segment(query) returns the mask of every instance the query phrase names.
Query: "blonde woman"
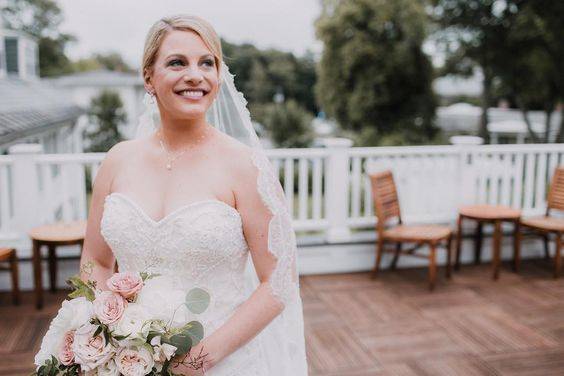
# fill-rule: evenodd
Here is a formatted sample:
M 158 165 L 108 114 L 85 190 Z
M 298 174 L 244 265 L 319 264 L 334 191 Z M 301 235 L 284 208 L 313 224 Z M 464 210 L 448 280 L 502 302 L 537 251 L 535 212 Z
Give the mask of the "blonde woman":
M 234 87 L 233 78 L 223 60 L 219 37 L 209 23 L 197 16 L 179 15 L 161 19 L 152 26 L 147 36 L 142 67 L 145 88 L 151 99 L 148 103 L 148 112 L 142 119 L 137 138 L 119 143 L 109 150 L 95 179 L 81 266 L 93 260 L 96 266 L 91 276 L 103 287 L 117 261 L 120 271 L 147 271 L 174 276 L 178 288 L 200 286 L 211 293 L 210 307 L 199 319 L 204 325 L 205 337 L 189 354 L 194 363 L 175 358 L 173 373 L 185 375 L 230 375 L 298 376 L 307 374 L 303 327 L 302 303 L 299 293 L 295 237 L 281 187 L 252 127 L 244 98 Z

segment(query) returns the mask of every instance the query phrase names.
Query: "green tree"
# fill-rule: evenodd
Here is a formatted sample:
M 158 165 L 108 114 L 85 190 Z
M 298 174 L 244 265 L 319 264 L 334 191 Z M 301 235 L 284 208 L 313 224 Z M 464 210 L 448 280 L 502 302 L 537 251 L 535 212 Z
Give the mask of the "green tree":
M 131 73 L 135 72 L 123 59 L 123 57 L 117 52 L 112 52 L 104 54 L 98 52 L 87 58 L 80 59 L 74 62 L 73 63 L 73 71 L 80 72 L 103 69 L 112 71 L 127 72 Z
M 91 123 L 96 125 L 95 131 L 87 131 L 85 135 L 90 141 L 90 145 L 87 152 L 106 152 L 115 144 L 123 140 L 119 131 L 119 125 L 126 122 L 127 118 L 123 106 L 123 104 L 118 94 L 112 91 L 104 90 L 99 96 L 92 99 L 89 110 L 89 115 Z
M 385 135 L 404 132 L 409 134 L 419 142 L 424 142 L 434 137 L 437 132 L 434 122 L 436 100 L 432 90 L 433 69 L 429 59 L 422 51 L 422 45 L 427 31 L 428 19 L 422 1 L 414 0 L 334 0 L 325 3 L 321 15 L 315 24 L 318 38 L 324 43 L 324 50 L 318 68 L 318 79 L 315 90 L 318 100 L 328 115 L 336 119 L 345 130 L 359 131 L 372 128 L 364 134 L 371 135 L 365 143 L 375 143 Z
M 276 147 L 287 148 L 297 147 L 297 148 L 310 146 L 313 139 L 313 135 L 310 127 L 313 116 L 308 111 L 298 104 L 296 100 L 292 99 L 281 103 L 272 103 L 265 105 L 264 111 L 264 115 L 262 120 L 272 140 Z
M 61 10 L 55 1 L 51 0 L 7 0 L 5 5 L 1 11 L 1 15 L 4 22 L 7 27 L 14 30 L 22 31 L 37 39 L 39 54 L 39 68 L 41 76 L 53 76 L 72 72 L 71 62 L 65 53 L 65 47 L 68 43 L 77 40 L 72 35 L 59 32 L 58 28 L 63 20 L 63 15 Z
M 550 68 L 544 71 L 546 75 L 558 92 L 558 99 L 561 104 L 564 99 L 564 60 L 564 45 L 561 38 L 564 34 L 564 24 L 562 21 L 564 18 L 564 3 L 560 1 L 541 0 L 529 1 L 526 2 L 527 6 L 535 16 L 535 24 L 540 32 L 540 37 L 538 43 L 546 57 L 545 64 L 550 61 Z M 564 144 L 564 106 L 560 106 L 561 121 L 556 141 Z
M 235 76 L 235 82 L 237 86 L 245 95 L 250 104 L 265 104 L 273 102 L 273 96 L 277 93 L 283 93 L 286 99 L 294 99 L 310 112 L 317 113 L 318 109 L 312 88 L 316 80 L 315 63 L 312 53 L 307 53 L 300 58 L 291 53 L 279 51 L 274 49 L 260 50 L 249 44 L 236 45 L 222 40 L 222 46 L 226 62 L 230 70 Z
M 483 76 L 482 87 L 482 115 L 480 123 L 479 135 L 489 142 L 489 134 L 487 129 L 488 119 L 488 109 L 493 103 L 492 95 L 495 72 L 496 61 L 500 56 L 505 59 L 509 57 L 499 53 L 505 50 L 509 20 L 518 10 L 514 5 L 501 7 L 501 1 L 491 0 L 433 0 L 435 18 L 440 28 L 440 35 L 438 39 L 443 47 L 447 58 L 445 73 L 460 73 L 468 75 L 472 73 L 475 68 L 479 68 Z
M 546 47 L 551 42 L 546 39 L 545 23 L 528 3 L 520 1 L 512 3 L 518 10 L 507 24 L 507 37 L 502 50 L 498 51 L 499 57 L 495 59 L 494 70 L 499 79 L 501 92 L 513 99 L 522 113 L 530 135 L 534 142 L 548 142 L 551 131 L 551 123 L 552 115 L 562 95 L 561 87 L 559 87 L 560 76 L 558 66 L 561 64 L 554 64 Z M 539 109 L 545 111 L 546 117 L 545 127 L 546 131 L 542 138 L 533 131 L 528 115 L 529 109 Z
M 564 55 L 561 37 L 564 32 L 564 27 L 561 21 L 564 16 L 564 6 L 563 2 L 522 0 L 435 0 L 435 14 L 441 27 L 438 40 L 442 42 L 448 57 L 444 72 L 470 74 L 477 66 L 483 73 L 482 121 L 479 134 L 487 140 L 487 108 L 493 104 L 493 95 L 494 91 L 511 99 L 521 111 L 530 133 L 534 141 L 548 141 L 552 113 L 563 96 L 563 74 L 562 59 Z M 528 115 L 530 109 L 543 110 L 546 114 L 546 132 L 541 139 L 533 132 Z M 564 126 L 561 125 L 560 134 Z

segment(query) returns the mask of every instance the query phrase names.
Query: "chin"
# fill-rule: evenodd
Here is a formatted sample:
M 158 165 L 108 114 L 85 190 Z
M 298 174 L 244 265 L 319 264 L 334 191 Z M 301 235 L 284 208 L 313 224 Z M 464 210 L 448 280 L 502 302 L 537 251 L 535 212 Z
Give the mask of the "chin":
M 170 108 L 169 111 L 173 116 L 174 118 L 181 119 L 196 119 L 205 116 L 206 112 L 209 107 L 207 103 L 189 104 L 179 104 L 175 103 L 175 105 Z

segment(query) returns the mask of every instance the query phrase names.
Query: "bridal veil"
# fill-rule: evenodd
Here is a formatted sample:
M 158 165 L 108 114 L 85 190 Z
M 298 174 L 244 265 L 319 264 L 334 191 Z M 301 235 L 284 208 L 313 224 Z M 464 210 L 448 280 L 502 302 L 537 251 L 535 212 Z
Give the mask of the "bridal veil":
M 253 127 L 245 98 L 235 87 L 233 76 L 224 62 L 222 62 L 220 76 L 221 84 L 216 99 L 206 113 L 206 120 L 217 129 L 235 138 L 252 148 L 253 163 L 258 170 L 257 189 L 264 204 L 272 215 L 269 223 L 268 238 L 268 250 L 276 259 L 276 264 L 269 281 L 272 294 L 284 304 L 284 310 L 259 334 L 262 352 L 267 361 L 268 370 L 276 370 L 270 375 L 277 376 L 297 376 L 308 375 L 306 358 L 302 301 L 300 295 L 296 240 L 284 193 L 278 178 Z M 146 112 L 140 117 L 140 122 L 134 138 L 147 137 L 160 126 L 159 115 L 156 103 L 145 93 Z M 249 257 L 245 277 L 249 296 L 259 285 L 259 280 L 251 258 Z

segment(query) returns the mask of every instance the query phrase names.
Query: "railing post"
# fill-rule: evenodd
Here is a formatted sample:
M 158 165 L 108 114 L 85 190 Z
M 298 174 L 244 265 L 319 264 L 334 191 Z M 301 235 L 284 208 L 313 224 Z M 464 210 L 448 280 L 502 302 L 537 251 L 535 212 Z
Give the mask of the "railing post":
M 454 145 L 458 146 L 460 152 L 459 153 L 458 180 L 459 188 L 458 186 L 457 206 L 471 204 L 475 204 L 476 192 L 476 164 L 474 151 L 477 145 L 481 145 L 483 142 L 483 138 L 475 136 L 454 136 L 450 138 L 450 142 Z
M 40 224 L 41 216 L 38 212 L 38 186 L 39 182 L 37 166 L 35 160 L 36 155 L 44 152 L 41 144 L 17 144 L 9 147 L 8 153 L 14 157 L 12 173 L 12 194 L 13 220 L 11 224 L 11 230 L 17 233 L 24 234 L 31 228 Z
M 350 163 L 348 150 L 352 145 L 352 140 L 345 138 L 326 138 L 321 140 L 321 144 L 326 147 L 329 151 L 325 168 L 325 192 L 326 196 L 325 205 L 325 210 L 326 218 L 329 222 L 329 226 L 326 232 L 326 241 L 331 242 L 350 241 L 350 230 L 347 223 L 349 207 L 349 195 Z

